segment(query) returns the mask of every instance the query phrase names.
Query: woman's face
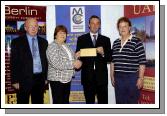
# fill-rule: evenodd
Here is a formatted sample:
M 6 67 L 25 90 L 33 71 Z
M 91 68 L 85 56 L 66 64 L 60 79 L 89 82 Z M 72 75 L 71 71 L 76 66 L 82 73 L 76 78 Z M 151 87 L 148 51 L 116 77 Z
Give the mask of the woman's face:
M 66 39 L 67 34 L 65 34 L 67 33 L 61 30 L 58 32 L 57 31 L 56 39 L 61 42 L 64 43 Z
M 120 22 L 119 25 L 119 29 L 118 29 L 121 36 L 126 36 L 130 34 L 130 28 L 131 28 L 128 23 L 129 22 Z

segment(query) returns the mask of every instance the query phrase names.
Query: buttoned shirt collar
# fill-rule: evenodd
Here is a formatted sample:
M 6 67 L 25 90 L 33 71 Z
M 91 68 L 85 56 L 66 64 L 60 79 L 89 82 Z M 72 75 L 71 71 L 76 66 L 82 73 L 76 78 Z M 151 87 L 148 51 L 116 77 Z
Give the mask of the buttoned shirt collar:
M 95 33 L 90 32 L 91 39 L 93 40 L 94 39 L 93 35 L 96 35 L 96 39 L 97 41 L 98 33 L 98 32 L 94 34 Z
M 33 39 L 31 38 L 37 39 L 37 36 L 34 36 L 34 37 L 30 35 L 27 33 L 26 34 L 26 35 L 28 39 Z

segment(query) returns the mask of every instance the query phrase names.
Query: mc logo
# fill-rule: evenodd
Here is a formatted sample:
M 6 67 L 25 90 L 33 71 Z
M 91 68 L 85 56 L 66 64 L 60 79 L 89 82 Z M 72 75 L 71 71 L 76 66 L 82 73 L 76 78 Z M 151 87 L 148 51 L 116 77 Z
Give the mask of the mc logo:
M 73 8 L 72 13 L 73 16 L 72 19 L 75 24 L 81 24 L 83 21 L 83 13 L 82 8 L 79 8 L 78 10 L 75 8 Z

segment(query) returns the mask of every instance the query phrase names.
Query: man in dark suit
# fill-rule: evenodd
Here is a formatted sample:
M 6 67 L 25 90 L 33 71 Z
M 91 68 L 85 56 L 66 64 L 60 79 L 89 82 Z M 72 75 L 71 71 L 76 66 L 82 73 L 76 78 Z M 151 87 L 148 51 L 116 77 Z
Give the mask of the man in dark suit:
M 46 51 L 48 44 L 47 40 L 46 40 L 42 38 L 37 35 L 38 31 L 38 23 L 36 19 L 34 18 L 28 18 L 25 22 L 24 26 L 26 33 L 26 34 L 17 38 L 12 41 L 11 46 L 11 72 L 12 84 L 15 89 L 16 89 L 17 93 L 17 103 L 20 104 L 28 104 L 30 95 L 31 95 L 31 103 L 34 104 L 43 104 L 44 90 L 45 85 L 47 82 L 46 80 L 47 76 L 47 71 L 48 67 L 46 55 Z
M 90 17 L 89 21 L 89 25 L 90 33 L 85 34 L 79 37 L 78 36 L 76 52 L 76 56 L 79 57 L 83 64 L 82 65 L 81 70 L 82 68 L 81 75 L 81 82 L 83 86 L 85 98 L 87 104 L 91 104 L 95 103 L 95 97 L 97 94 L 97 99 L 99 104 L 108 104 L 108 75 L 107 62 L 110 62 L 111 60 L 111 47 L 110 40 L 109 38 L 102 35 L 97 31 L 99 31 L 101 22 L 99 17 L 94 15 Z M 96 48 L 97 54 L 97 56 L 95 57 L 80 57 L 80 49 L 84 49 L 85 48 Z

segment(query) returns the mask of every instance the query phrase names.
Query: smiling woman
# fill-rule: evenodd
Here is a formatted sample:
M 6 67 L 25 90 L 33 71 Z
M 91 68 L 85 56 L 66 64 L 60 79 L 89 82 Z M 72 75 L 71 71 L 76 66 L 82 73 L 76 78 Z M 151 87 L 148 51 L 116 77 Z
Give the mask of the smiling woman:
M 76 60 L 74 53 L 70 47 L 66 44 L 67 28 L 63 25 L 57 25 L 54 32 L 54 41 L 50 44 L 49 45 L 46 52 L 47 53 L 48 65 L 48 78 L 51 88 L 52 94 L 53 104 L 69 104 L 69 100 L 70 92 L 72 77 L 73 77 L 75 73 L 75 69 L 79 69 L 81 67 L 82 63 L 80 60 Z
M 115 88 L 116 102 L 118 104 L 137 104 L 140 96 L 139 88 L 140 90 L 143 86 L 144 81 L 144 74 L 146 62 L 146 57 L 144 47 L 141 41 L 130 33 L 131 28 L 131 24 L 130 20 L 126 17 L 120 17 L 117 22 L 117 26 L 120 36 L 120 38 L 115 40 L 113 44 L 113 53 L 112 55 L 113 57 L 111 65 L 111 76 L 112 84 Z

